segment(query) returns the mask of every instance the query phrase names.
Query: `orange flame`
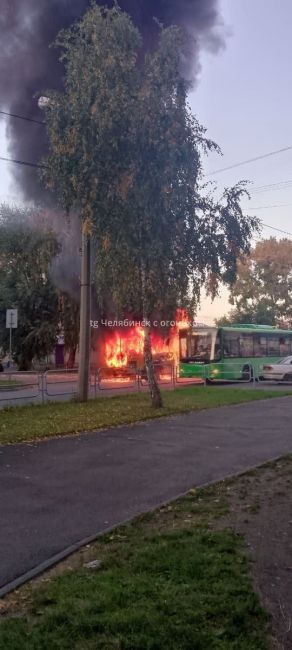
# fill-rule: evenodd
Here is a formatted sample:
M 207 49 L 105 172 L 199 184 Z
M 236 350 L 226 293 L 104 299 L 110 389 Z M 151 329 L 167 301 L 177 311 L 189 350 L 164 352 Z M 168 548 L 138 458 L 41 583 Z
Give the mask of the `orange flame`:
M 177 309 L 176 316 L 176 325 L 178 330 L 189 329 L 191 322 L 188 314 L 186 310 L 182 309 Z
M 126 367 L 129 363 L 131 356 L 143 354 L 144 340 L 144 333 L 142 328 L 137 327 L 122 333 L 116 331 L 111 334 L 108 338 L 105 345 L 105 357 L 106 365 L 111 368 L 121 368 Z
M 123 369 L 130 365 L 131 362 L 138 359 L 143 363 L 144 337 L 145 335 L 142 327 L 137 326 L 127 330 L 111 332 L 106 339 L 104 351 L 105 355 L 105 363 L 108 368 L 117 369 Z M 163 338 L 158 332 L 151 332 L 152 353 L 154 357 L 158 355 L 166 356 L 168 361 L 172 361 L 178 357 L 179 351 L 178 332 L 182 329 L 188 329 L 190 326 L 190 320 L 186 311 L 178 308 L 176 315 L 176 326 L 171 329 L 167 338 Z

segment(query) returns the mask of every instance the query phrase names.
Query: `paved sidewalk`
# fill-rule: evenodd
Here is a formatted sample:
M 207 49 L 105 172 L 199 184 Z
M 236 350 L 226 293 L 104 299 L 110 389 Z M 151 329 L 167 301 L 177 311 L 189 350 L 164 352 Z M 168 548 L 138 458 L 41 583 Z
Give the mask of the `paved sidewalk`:
M 54 439 L 32 444 L 22 444 L 0 447 L 0 588 L 68 547 L 183 493 L 193 486 L 201 485 L 247 469 L 282 454 L 292 452 L 292 400 L 289 396 L 274 399 L 171 417 L 100 432 L 94 432 L 73 437 Z

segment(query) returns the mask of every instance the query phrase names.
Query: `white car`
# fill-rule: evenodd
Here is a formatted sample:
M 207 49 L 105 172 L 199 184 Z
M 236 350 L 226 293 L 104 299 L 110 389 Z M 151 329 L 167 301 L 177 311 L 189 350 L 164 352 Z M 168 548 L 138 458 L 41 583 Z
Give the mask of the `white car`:
M 289 356 L 282 359 L 275 363 L 267 364 L 263 365 L 263 370 L 262 375 L 264 379 L 267 379 L 281 381 L 292 381 L 292 356 Z

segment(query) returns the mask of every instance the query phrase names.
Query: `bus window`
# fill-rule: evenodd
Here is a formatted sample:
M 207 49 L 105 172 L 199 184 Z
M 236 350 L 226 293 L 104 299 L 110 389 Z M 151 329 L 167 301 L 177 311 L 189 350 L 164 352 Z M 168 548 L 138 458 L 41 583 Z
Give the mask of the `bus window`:
M 258 334 L 254 335 L 254 356 L 257 357 L 266 357 L 267 355 L 267 341 L 266 336 L 262 336 L 262 335 Z
M 260 336 L 260 340 L 261 356 L 265 357 L 266 355 L 267 357 L 267 337 L 265 336 Z
M 239 333 L 235 332 L 224 332 L 223 347 L 223 351 L 224 357 L 230 358 L 233 357 L 239 357 Z
M 268 356 L 280 356 L 280 347 L 279 336 L 277 335 L 268 335 L 267 338 L 268 346 L 268 350 L 267 352 Z
M 212 338 L 210 333 L 205 334 L 204 333 L 200 334 L 193 334 L 189 341 L 189 356 L 192 360 L 205 361 L 210 361 L 211 354 L 211 350 Z
M 255 334 L 253 338 L 253 353 L 255 357 L 266 357 L 267 355 L 267 337 L 260 334 Z
M 254 353 L 253 348 L 253 336 L 249 334 L 241 334 L 240 337 L 240 356 L 243 357 L 253 357 Z
M 285 337 L 281 336 L 279 340 L 280 352 L 280 356 L 284 356 L 283 357 L 291 355 L 290 354 L 290 339 L 287 337 Z

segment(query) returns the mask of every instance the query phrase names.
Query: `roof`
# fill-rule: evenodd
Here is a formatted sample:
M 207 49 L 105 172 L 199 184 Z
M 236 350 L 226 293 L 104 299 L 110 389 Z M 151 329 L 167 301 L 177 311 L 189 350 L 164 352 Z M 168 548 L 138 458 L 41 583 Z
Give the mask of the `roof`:
M 292 335 L 292 330 L 286 329 L 281 329 L 277 327 L 269 325 L 261 324 L 234 324 L 226 326 L 225 325 L 216 327 L 217 326 L 208 326 L 198 325 L 193 327 L 191 331 L 198 331 L 198 332 L 219 330 L 239 332 L 243 332 L 247 333 L 250 331 L 261 333 L 277 333 L 285 335 L 289 334 Z
M 251 331 L 261 333 L 269 333 L 273 334 L 273 333 L 277 334 L 277 333 L 286 335 L 288 334 L 292 334 L 292 330 L 286 329 L 281 329 L 277 327 L 269 325 L 245 324 L 234 324 L 230 326 L 220 326 L 219 329 L 223 329 L 229 331 L 236 331 L 247 332 Z

